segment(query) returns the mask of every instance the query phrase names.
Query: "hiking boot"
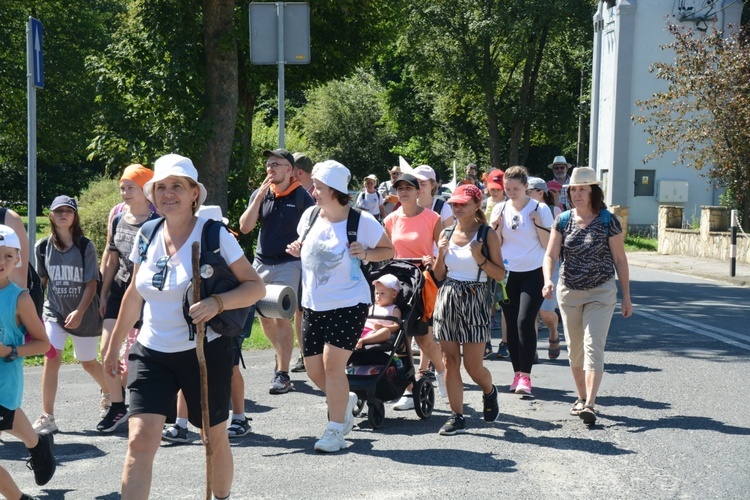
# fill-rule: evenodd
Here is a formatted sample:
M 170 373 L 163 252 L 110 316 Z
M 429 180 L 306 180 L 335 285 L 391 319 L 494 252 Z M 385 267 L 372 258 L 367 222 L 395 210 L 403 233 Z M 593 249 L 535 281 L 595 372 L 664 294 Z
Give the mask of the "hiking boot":
M 106 433 L 113 432 L 122 424 L 127 421 L 129 417 L 129 413 L 124 403 L 115 403 L 110 408 L 107 414 L 99 423 L 96 428 L 98 431 Z
M 288 393 L 291 388 L 291 381 L 289 376 L 286 372 L 276 371 L 269 390 L 269 394 L 283 394 Z
M 237 419 L 233 419 L 230 425 L 227 430 L 229 438 L 236 438 L 245 436 L 252 432 L 252 428 L 247 417 L 243 420 Z
M 37 485 L 42 486 L 48 483 L 54 475 L 56 468 L 56 464 L 53 452 L 53 447 L 54 439 L 52 433 L 38 434 L 39 438 L 38 444 L 33 448 L 29 448 L 30 457 L 26 463 L 28 468 L 34 472 L 35 480 Z
M 43 413 L 35 422 L 33 425 L 33 429 L 38 433 L 55 433 L 59 431 L 59 429 L 55 422 L 54 416 Z
M 99 413 L 100 418 L 105 418 L 111 406 L 111 396 L 108 392 L 107 394 L 101 393 L 101 397 L 99 402 L 100 414 Z
M 182 427 L 176 423 L 174 423 L 165 428 L 162 432 L 162 440 L 167 442 L 176 443 L 188 443 L 188 431 L 187 427 Z
M 490 422 L 494 422 L 497 418 L 499 414 L 499 395 L 497 389 L 493 386 L 492 392 L 489 394 L 483 394 L 483 414 L 485 421 Z
M 315 443 L 314 448 L 316 451 L 327 452 L 335 452 L 346 448 L 346 443 L 342 431 L 332 428 L 329 424 L 324 432 L 323 437 Z
M 394 410 L 401 411 L 411 410 L 415 408 L 413 397 L 412 393 L 405 393 L 398 401 L 393 407 Z
M 508 349 L 507 344 L 506 342 L 501 342 L 499 345 L 498 350 L 496 356 L 497 358 L 501 359 L 510 357 Z
M 517 385 L 515 392 L 516 394 L 520 394 L 531 395 L 532 391 L 530 377 L 526 376 L 520 376 Z
M 353 412 L 357 405 L 358 401 L 358 397 L 354 392 L 349 392 L 348 397 L 348 401 L 344 417 L 344 428 L 342 434 L 347 436 L 353 428 L 354 424 L 354 416 Z
M 464 416 L 453 412 L 451 416 L 448 420 L 441 428 L 439 431 L 440 435 L 450 436 L 465 432 L 466 425 Z
M 298 373 L 302 372 L 306 372 L 306 369 L 304 363 L 304 357 L 302 353 L 300 353 L 298 359 L 295 364 L 291 370 L 291 372 Z

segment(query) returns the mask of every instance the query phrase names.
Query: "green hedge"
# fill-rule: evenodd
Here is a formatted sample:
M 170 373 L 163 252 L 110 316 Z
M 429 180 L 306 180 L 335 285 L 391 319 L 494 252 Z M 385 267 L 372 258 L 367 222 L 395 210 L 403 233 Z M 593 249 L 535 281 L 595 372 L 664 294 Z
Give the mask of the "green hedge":
M 102 177 L 90 183 L 80 196 L 78 201 L 79 207 L 79 213 L 84 234 L 88 238 L 95 244 L 98 256 L 100 259 L 106 244 L 108 215 L 113 206 L 123 201 L 119 192 L 119 184 L 117 180 Z

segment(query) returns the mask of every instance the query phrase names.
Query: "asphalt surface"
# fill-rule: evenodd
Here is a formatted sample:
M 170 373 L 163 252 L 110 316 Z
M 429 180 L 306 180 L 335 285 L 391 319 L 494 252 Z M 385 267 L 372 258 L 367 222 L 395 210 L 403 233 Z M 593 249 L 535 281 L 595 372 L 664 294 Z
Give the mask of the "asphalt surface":
M 387 404 L 384 426 L 373 430 L 363 415 L 348 438 L 349 448 L 336 454 L 319 454 L 312 450 L 326 423 L 326 402 L 304 374 L 291 374 L 295 389 L 287 395 L 268 395 L 273 364 L 273 351 L 245 352 L 246 410 L 253 419 L 253 434 L 233 441 L 235 468 L 232 499 L 269 498 L 554 498 L 580 496 L 591 498 L 747 498 L 750 481 L 746 465 L 750 460 L 750 432 L 747 371 L 750 366 L 750 305 L 750 265 L 738 266 L 736 278 L 729 277 L 729 263 L 651 254 L 629 254 L 636 315 L 626 320 L 615 314 L 608 339 L 605 373 L 598 402 L 601 413 L 598 424 L 590 428 L 567 413 L 575 397 L 565 349 L 558 361 L 547 360 L 547 330 L 540 331 L 539 354 L 542 362 L 533 368 L 533 398 L 503 392 L 513 378 L 508 360 L 493 360 L 485 363 L 501 390 L 501 415 L 491 424 L 481 419 L 481 393 L 464 372 L 467 434 L 449 437 L 436 434 L 449 415 L 447 401 L 437 400 L 432 417 L 420 421 L 414 411 L 396 412 Z M 117 499 L 127 440 L 126 425 L 110 436 L 94 431 L 98 418 L 98 389 L 78 365 L 66 365 L 61 371 L 56 413 L 61 432 L 56 435 L 57 474 L 47 486 L 37 487 L 25 465 L 26 451 L 21 443 L 4 433 L 0 438 L 0 461 L 24 491 L 44 499 Z M 205 458 L 202 444 L 196 439 L 187 445 L 163 444 L 156 456 L 151 499 L 203 499 Z M 23 408 L 32 421 L 39 416 L 41 368 L 28 368 Z

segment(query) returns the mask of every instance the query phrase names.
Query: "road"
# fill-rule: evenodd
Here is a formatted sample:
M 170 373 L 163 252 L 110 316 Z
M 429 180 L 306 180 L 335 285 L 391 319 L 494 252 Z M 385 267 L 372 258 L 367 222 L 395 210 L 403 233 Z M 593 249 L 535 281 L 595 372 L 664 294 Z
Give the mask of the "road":
M 447 438 L 436 433 L 449 414 L 446 401 L 439 401 L 431 418 L 419 421 L 414 412 L 394 412 L 387 405 L 385 426 L 375 431 L 359 418 L 346 451 L 331 455 L 316 454 L 311 447 L 324 429 L 326 414 L 324 399 L 303 374 L 292 374 L 295 390 L 288 395 L 272 396 L 267 393 L 274 357 L 268 350 L 246 353 L 247 409 L 253 418 L 254 433 L 233 443 L 235 462 L 234 499 L 267 498 L 549 498 L 572 497 L 597 498 L 747 498 L 750 487 L 750 411 L 748 374 L 750 367 L 750 290 L 663 270 L 631 266 L 634 317 L 627 319 L 615 315 L 608 340 L 605 373 L 598 403 L 601 414 L 597 426 L 588 428 L 567 413 L 575 397 L 565 351 L 556 363 L 546 360 L 546 330 L 540 333 L 539 351 L 542 363 L 533 367 L 534 398 L 502 393 L 500 416 L 494 424 L 482 421 L 479 391 L 465 375 L 467 434 Z M 56 411 L 61 433 L 56 434 L 58 473 L 48 485 L 38 489 L 24 463 L 25 451 L 19 442 L 3 434 L 0 446 L 0 460 L 25 491 L 46 499 L 117 499 L 128 431 L 103 436 L 92 430 L 98 421 L 98 391 L 79 366 L 64 366 Z M 204 451 L 197 441 L 185 446 L 163 444 L 157 455 L 152 490 L 152 499 L 202 499 L 204 484 Z M 41 368 L 28 369 L 24 407 L 33 421 L 39 410 Z M 513 376 L 509 361 L 495 360 L 487 363 L 496 383 L 507 388 Z

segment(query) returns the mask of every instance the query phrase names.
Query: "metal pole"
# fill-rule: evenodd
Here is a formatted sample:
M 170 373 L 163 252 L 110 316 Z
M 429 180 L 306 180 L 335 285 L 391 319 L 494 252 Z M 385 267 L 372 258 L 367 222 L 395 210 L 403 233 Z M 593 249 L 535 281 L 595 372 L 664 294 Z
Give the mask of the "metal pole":
M 34 72 L 34 55 L 31 22 L 31 18 L 28 19 L 26 27 L 27 55 L 27 132 L 28 136 L 27 165 L 27 199 L 28 223 L 29 263 L 36 266 L 34 250 L 36 231 L 36 217 L 37 205 L 36 186 L 37 148 L 36 125 L 36 89 L 33 84 Z
M 737 246 L 738 218 L 738 210 L 731 210 L 731 235 L 730 258 L 730 276 L 732 277 L 736 276 L 736 268 Z
M 279 148 L 285 148 L 285 100 L 284 96 L 285 90 L 284 72 L 285 68 L 284 53 L 284 2 L 276 2 L 277 10 L 277 53 L 278 59 L 277 63 L 278 71 L 278 108 Z

